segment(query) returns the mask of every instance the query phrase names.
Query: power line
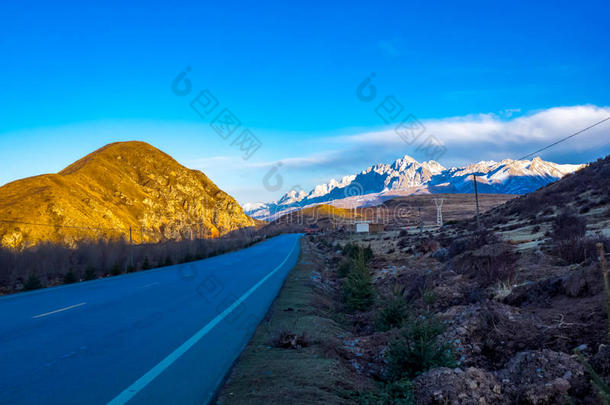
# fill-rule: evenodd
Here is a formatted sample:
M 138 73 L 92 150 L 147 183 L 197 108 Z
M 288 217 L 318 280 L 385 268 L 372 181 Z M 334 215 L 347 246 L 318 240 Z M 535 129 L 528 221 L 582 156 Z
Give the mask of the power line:
M 7 220 L 0 220 L 0 223 L 8 223 L 28 225 L 37 226 L 51 227 L 64 228 L 76 229 L 93 230 L 103 230 L 124 231 L 129 228 L 121 229 L 123 228 L 116 228 L 94 227 L 73 226 L 65 225 L 60 225 L 46 224 L 26 222 L 21 221 Z
M 59 228 L 80 229 L 85 230 L 94 230 L 99 231 L 108 230 L 112 231 L 125 232 L 129 231 L 129 227 L 123 228 L 96 227 L 75 226 L 65 225 L 60 225 L 37 223 L 20 221 L 12 220 L 0 220 L 0 223 L 5 223 L 25 225 L 37 226 Z M 198 222 L 189 224 L 191 227 L 195 225 L 200 225 L 205 226 L 205 222 Z M 139 227 L 146 232 L 150 232 L 149 229 L 152 229 L 154 232 L 154 228 L 148 228 L 141 226 Z
M 572 134 L 553 143 L 547 146 L 520 158 L 517 160 L 524 160 L 530 157 L 550 148 L 556 145 L 572 138 L 604 122 L 610 120 L 610 116 L 604 119 L 597 122 L 579 131 Z

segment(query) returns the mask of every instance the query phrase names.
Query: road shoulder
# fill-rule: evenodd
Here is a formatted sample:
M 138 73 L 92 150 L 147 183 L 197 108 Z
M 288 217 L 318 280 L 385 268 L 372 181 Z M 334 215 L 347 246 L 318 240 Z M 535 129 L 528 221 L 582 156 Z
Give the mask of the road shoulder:
M 301 254 L 297 264 L 290 273 L 267 315 L 242 353 L 217 396 L 216 403 L 220 405 L 230 405 L 259 403 L 272 404 L 309 404 L 313 403 L 340 404 L 350 403 L 349 393 L 362 388 L 368 382 L 356 375 L 350 367 L 342 361 L 335 351 L 343 332 L 338 323 L 332 319 L 332 308 L 325 309 L 324 294 L 319 291 L 320 268 L 324 267 L 320 257 L 314 252 L 315 246 L 305 238 L 301 238 Z

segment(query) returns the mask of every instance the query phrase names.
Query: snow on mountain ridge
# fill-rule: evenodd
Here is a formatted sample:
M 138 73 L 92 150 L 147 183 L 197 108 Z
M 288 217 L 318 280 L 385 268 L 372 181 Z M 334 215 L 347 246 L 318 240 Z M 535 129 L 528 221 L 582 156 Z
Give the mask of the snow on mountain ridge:
M 298 207 L 343 199 L 355 195 L 373 194 L 399 190 L 425 189 L 433 193 L 468 193 L 474 190 L 472 174 L 476 174 L 480 193 L 511 194 L 524 194 L 535 190 L 581 168 L 586 165 L 564 165 L 544 161 L 538 157 L 531 160 L 517 160 L 505 159 L 500 162 L 492 161 L 483 161 L 462 167 L 445 168 L 437 162 L 431 161 L 420 163 L 406 154 L 390 164 L 380 163 L 369 167 L 357 174 L 342 177 L 340 181 L 332 179 L 327 183 L 315 186 L 309 193 L 292 191 L 286 194 L 276 202 L 267 204 L 246 212 L 256 218 L 265 218 L 272 212 L 278 212 L 290 208 Z
M 352 182 L 355 179 L 356 175 L 343 176 L 340 181 L 334 180 L 336 179 L 331 179 L 328 183 L 315 186 L 313 190 L 308 194 L 306 192 L 306 197 L 311 198 L 320 197 L 327 194 L 331 191 L 336 188 L 341 188 L 346 186 Z

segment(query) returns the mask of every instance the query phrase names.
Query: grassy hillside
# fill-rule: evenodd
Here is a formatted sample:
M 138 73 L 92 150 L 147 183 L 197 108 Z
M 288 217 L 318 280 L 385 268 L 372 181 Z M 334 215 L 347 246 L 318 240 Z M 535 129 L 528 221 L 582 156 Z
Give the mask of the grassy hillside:
M 0 245 L 18 249 L 43 242 L 66 243 L 70 244 L 83 239 L 110 239 L 123 237 L 128 239 L 131 226 L 132 237 L 137 243 L 208 236 L 219 236 L 236 229 L 256 225 L 255 221 L 243 213 L 242 209 L 233 198 L 221 190 L 202 172 L 188 169 L 163 152 L 143 142 L 122 142 L 107 145 L 88 155 L 56 174 L 48 174 L 15 181 L 0 188 L 0 221 Z

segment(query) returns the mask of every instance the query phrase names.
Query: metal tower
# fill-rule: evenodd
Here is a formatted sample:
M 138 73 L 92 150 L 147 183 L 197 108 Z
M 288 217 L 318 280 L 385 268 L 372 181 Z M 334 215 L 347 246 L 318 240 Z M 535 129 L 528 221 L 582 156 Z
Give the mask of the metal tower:
M 444 198 L 433 199 L 437 209 L 437 224 L 440 228 L 443 224 L 442 209 Z

